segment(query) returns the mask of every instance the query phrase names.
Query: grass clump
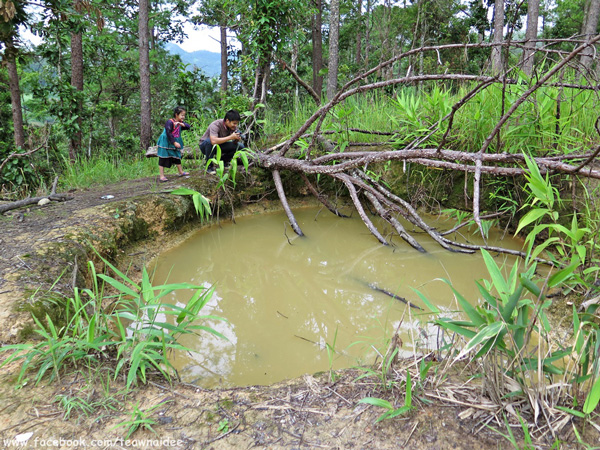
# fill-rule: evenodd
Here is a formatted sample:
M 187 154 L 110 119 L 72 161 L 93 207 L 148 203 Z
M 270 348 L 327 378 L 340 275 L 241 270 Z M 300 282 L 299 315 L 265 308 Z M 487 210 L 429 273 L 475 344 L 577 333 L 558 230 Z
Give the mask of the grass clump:
M 112 371 L 112 379 L 124 376 L 127 390 L 140 381 L 145 383 L 150 373 L 157 373 L 169 380 L 177 373 L 166 356 L 174 350 L 189 351 L 177 341 L 183 335 L 204 331 L 223 337 L 218 331 L 198 323 L 205 318 L 224 320 L 214 316 L 200 316 L 199 312 L 211 298 L 213 290 L 187 283 L 169 284 L 154 287 L 144 267 L 141 283 L 136 283 L 103 258 L 104 264 L 111 269 L 115 276 L 97 273 L 93 262 L 87 263 L 93 284 L 90 289 L 75 289 L 73 297 L 66 299 L 64 305 L 64 320 L 60 325 L 47 314 L 44 323 L 34 315 L 34 333 L 39 337 L 39 341 L 3 346 L 0 351 L 11 353 L 1 366 L 17 361 L 22 362 L 17 382 L 22 386 L 31 376 L 37 385 L 46 375 L 51 380 L 60 380 L 62 374 L 69 370 L 93 370 L 109 363 Z M 163 301 L 169 293 L 179 289 L 191 290 L 192 294 L 186 306 L 172 305 Z
M 114 158 L 103 156 L 88 158 L 80 158 L 74 163 L 64 163 L 64 170 L 61 175 L 60 182 L 63 187 L 81 189 L 112 184 L 125 180 L 132 180 L 150 176 L 156 175 L 157 171 L 157 163 L 155 158 L 147 158 L 142 155 L 134 158 Z

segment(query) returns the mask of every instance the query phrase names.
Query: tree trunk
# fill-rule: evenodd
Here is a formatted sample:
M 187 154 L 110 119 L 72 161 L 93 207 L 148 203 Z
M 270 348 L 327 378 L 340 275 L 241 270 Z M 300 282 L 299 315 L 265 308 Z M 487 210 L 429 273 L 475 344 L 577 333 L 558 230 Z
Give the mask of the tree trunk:
M 590 41 L 592 37 L 596 34 L 600 13 L 600 0 L 590 0 L 587 6 L 588 14 L 584 18 L 583 35 L 586 42 Z M 584 71 L 589 71 L 592 65 L 594 52 L 594 48 L 590 46 L 582 51 L 580 59 L 580 62 L 584 69 Z
M 327 99 L 331 100 L 334 96 L 337 90 L 339 55 L 339 23 L 340 19 L 339 0 L 331 0 L 330 26 L 329 43 L 328 79 L 327 88 Z
M 109 117 L 108 122 L 109 134 L 111 147 L 114 149 L 116 148 L 116 118 L 111 114 Z
M 418 4 L 417 17 L 415 25 L 415 31 L 413 41 L 413 48 L 418 38 L 419 42 L 419 45 L 422 49 L 425 45 L 427 30 L 427 22 L 425 19 L 426 14 L 424 9 L 423 0 L 420 0 Z M 423 75 L 424 71 L 424 53 L 420 52 L 417 56 L 418 65 L 417 72 L 419 75 Z M 419 88 L 421 85 L 420 81 L 418 84 Z
M 504 1 L 499 0 L 495 0 L 494 15 L 494 31 L 493 44 L 499 44 L 503 42 L 504 24 Z M 492 48 L 491 56 L 492 70 L 492 75 L 500 75 L 503 71 L 503 56 L 502 47 L 496 46 Z
M 367 0 L 366 6 L 365 19 L 365 38 L 364 47 L 365 51 L 363 67 L 368 67 L 370 58 L 370 38 L 371 32 L 370 34 L 371 29 L 370 20 L 372 8 L 372 0 Z
M 362 33 L 361 35 L 362 27 L 362 0 L 358 0 L 357 5 L 357 17 L 356 40 L 356 50 L 355 57 L 357 68 L 360 68 L 361 59 L 362 45 Z
M 220 89 L 223 94 L 227 91 L 228 83 L 228 72 L 227 61 L 228 57 L 227 38 L 227 29 L 224 25 L 220 25 L 220 39 L 221 61 L 221 82 Z
M 248 90 L 250 83 L 250 81 L 245 71 L 242 71 L 240 75 L 241 83 L 241 90 L 243 95 L 248 96 Z M 242 42 L 241 44 L 241 51 L 242 59 L 249 57 L 249 52 Z
M 323 77 L 320 73 L 323 66 L 322 45 L 322 4 L 321 0 L 315 0 L 316 11 L 312 18 L 312 60 L 313 78 L 312 85 L 313 89 L 320 98 L 322 93 Z
M 539 11 L 539 0 L 528 0 L 527 25 L 525 39 L 525 47 L 523 51 L 522 70 L 527 76 L 531 77 L 533 72 L 535 47 L 535 42 L 529 42 L 537 39 Z
M 253 97 L 253 109 L 259 103 L 263 103 L 266 99 L 266 87 L 267 79 L 269 71 L 269 62 L 268 58 L 259 57 L 258 65 L 256 70 Z
M 83 54 L 82 33 L 71 33 L 71 84 L 77 92 L 82 93 L 84 81 L 83 69 Z M 77 128 L 70 133 L 69 156 L 71 162 L 75 162 L 77 155 L 81 152 L 82 138 L 82 128 L 83 124 L 82 117 L 82 99 L 79 97 L 76 102 L 76 108 L 73 114 L 78 116 L 77 121 Z M 77 10 L 80 0 L 74 0 L 74 6 Z
M 150 145 L 152 137 L 151 122 L 151 102 L 150 79 L 149 46 L 149 0 L 139 0 L 139 43 L 140 85 L 140 105 L 141 109 L 140 126 L 140 142 L 142 150 L 147 149 Z
M 17 49 L 14 45 L 12 38 L 5 42 L 6 45 L 4 57 L 8 72 L 10 94 L 11 98 L 12 115 L 13 121 L 15 148 L 25 147 L 24 130 L 18 72 L 16 62 Z
M 293 70 L 297 73 L 298 63 L 299 47 L 297 42 L 294 42 L 292 45 L 291 66 Z M 296 82 L 294 92 L 294 101 L 295 109 L 298 105 L 299 89 L 299 84 L 300 83 Z
M 267 100 L 266 96 L 268 91 L 269 82 L 270 76 L 270 64 L 265 64 L 265 66 L 263 72 L 262 83 L 260 99 L 260 103 L 265 104 L 266 104 Z

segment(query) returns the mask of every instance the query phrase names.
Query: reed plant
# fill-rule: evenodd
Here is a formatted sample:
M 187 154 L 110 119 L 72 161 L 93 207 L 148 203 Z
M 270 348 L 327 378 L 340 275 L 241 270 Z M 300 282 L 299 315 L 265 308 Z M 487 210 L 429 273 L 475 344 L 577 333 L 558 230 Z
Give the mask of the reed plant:
M 598 289 L 593 287 L 598 275 L 598 245 L 595 241 L 595 233 L 588 228 L 579 225 L 578 217 L 574 212 L 568 227 L 559 223 L 559 214 L 556 207 L 560 200 L 559 194 L 548 178 L 541 175 L 533 159 L 526 158 L 528 169 L 526 189 L 530 195 L 518 228 L 529 232 L 525 241 L 527 257 L 522 268 L 514 264 L 508 275 L 504 275 L 490 254 L 481 250 L 490 279 L 477 282 L 481 301 L 468 301 L 452 287 L 463 317 L 452 317 L 441 311 L 424 296 L 418 294 L 435 317 L 434 323 L 448 332 L 465 338 L 463 346 L 455 342 L 447 349 L 454 361 L 463 360 L 479 363 L 485 380 L 483 386 L 488 396 L 511 410 L 518 404 L 523 418 L 526 414 L 535 428 L 552 427 L 554 423 L 567 423 L 556 418 L 557 413 L 573 416 L 594 424 L 599 417 L 595 411 L 600 401 L 600 364 L 595 356 L 600 348 L 600 329 L 594 316 L 598 308 Z M 553 304 L 548 291 L 559 290 L 595 297 L 583 302 L 580 309 L 572 307 L 572 336 L 565 342 L 554 338 L 555 332 L 546 313 Z M 537 256 L 551 260 L 553 265 L 547 275 L 538 270 Z
M 532 158 L 526 157 L 527 172 L 525 188 L 528 196 L 517 231 L 526 231 L 525 249 L 528 256 L 520 263 L 514 263 L 506 275 L 489 252 L 481 251 L 490 278 L 477 282 L 480 298 L 468 300 L 446 280 L 456 298 L 460 315 L 453 311 L 442 311 L 422 293 L 416 292 L 433 316 L 432 320 L 443 332 L 441 348 L 435 351 L 437 361 L 443 360 L 446 366 L 441 375 L 459 360 L 475 370 L 474 377 L 482 379 L 480 390 L 510 417 L 503 419 L 508 433 L 494 429 L 518 448 L 538 448 L 533 442 L 545 434 L 552 434 L 553 448 L 561 448 L 557 433 L 567 424 L 571 424 L 580 444 L 584 445 L 577 428 L 589 424 L 600 430 L 597 408 L 600 403 L 600 362 L 597 357 L 600 347 L 600 326 L 597 322 L 597 313 L 600 306 L 600 290 L 596 285 L 600 265 L 595 227 L 587 226 L 598 222 L 598 214 L 588 210 L 588 217 L 580 224 L 580 216 L 574 212 L 567 220 L 559 210 L 561 199 L 549 176 L 543 176 Z M 572 306 L 572 313 L 564 315 L 569 324 L 565 332 L 570 334 L 567 339 L 556 339 L 557 331 L 548 314 L 554 293 L 559 290 L 577 297 L 581 306 Z M 388 400 L 368 396 L 360 402 L 384 408 L 385 412 L 378 420 L 388 419 L 406 412 L 409 405 L 399 406 Z M 383 359 L 381 376 L 371 369 L 364 371 L 378 377 L 380 386 L 386 389 L 396 384 L 396 380 L 389 380 L 387 358 Z M 418 368 L 423 388 L 433 363 L 422 357 Z M 540 270 L 540 255 L 551 262 L 550 270 Z M 517 438 L 511 430 L 515 425 L 522 430 L 523 438 Z
M 147 271 L 143 269 L 141 281 L 137 283 L 102 257 L 103 264 L 112 271 L 113 276 L 97 272 L 94 264 L 89 261 L 88 266 L 92 286 L 83 290 L 75 289 L 73 296 L 64 300 L 64 304 L 56 306 L 65 308 L 65 323 L 56 323 L 48 315 L 42 320 L 34 316 L 35 332 L 39 337 L 37 341 L 5 346 L 0 351 L 10 353 L 1 366 L 16 362 L 22 363 L 17 383 L 24 384 L 30 376 L 38 383 L 47 376 L 50 381 L 58 379 L 66 372 L 83 369 L 94 370 L 110 362 L 113 380 L 122 375 L 128 390 L 139 381 L 145 383 L 150 373 L 158 373 L 170 381 L 176 373 L 168 358 L 171 351 L 190 351 L 177 342 L 181 336 L 201 332 L 207 332 L 223 338 L 215 329 L 201 324 L 203 320 L 210 319 L 224 320 L 218 317 L 198 314 L 211 298 L 213 290 L 187 283 L 181 283 L 153 286 Z M 165 301 L 168 295 L 177 290 L 191 290 L 191 297 L 185 306 L 174 305 Z

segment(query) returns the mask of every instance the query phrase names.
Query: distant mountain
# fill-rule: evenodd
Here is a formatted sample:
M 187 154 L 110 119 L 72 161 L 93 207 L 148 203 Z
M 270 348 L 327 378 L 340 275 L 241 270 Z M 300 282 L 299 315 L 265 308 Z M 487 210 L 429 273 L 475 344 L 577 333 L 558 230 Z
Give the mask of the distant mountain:
M 216 76 L 220 76 L 220 54 L 218 53 L 202 50 L 192 52 L 188 52 L 184 50 L 176 44 L 171 43 L 167 43 L 165 47 L 170 53 L 179 55 L 184 63 L 190 65 L 190 68 L 197 67 L 210 77 Z

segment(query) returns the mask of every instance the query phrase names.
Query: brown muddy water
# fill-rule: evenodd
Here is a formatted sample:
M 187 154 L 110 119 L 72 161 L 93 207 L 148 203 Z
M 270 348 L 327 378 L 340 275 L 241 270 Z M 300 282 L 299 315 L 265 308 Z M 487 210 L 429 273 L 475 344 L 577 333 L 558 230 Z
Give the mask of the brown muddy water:
M 428 322 L 432 317 L 414 290 L 420 290 L 435 306 L 451 315 L 458 309 L 452 290 L 442 279 L 447 279 L 469 301 L 476 304 L 479 294 L 474 281 L 488 276 L 480 253 L 470 255 L 448 252 L 421 232 L 414 235 L 427 251 L 424 255 L 395 237 L 395 246 L 381 246 L 358 217 L 343 220 L 319 208 L 304 208 L 293 211 L 306 236 L 301 238 L 293 233 L 283 211 L 239 218 L 236 224 L 226 222 L 200 230 L 180 245 L 162 254 L 154 267 L 154 284 L 184 282 L 215 287 L 214 295 L 202 313 L 224 317 L 226 321 L 206 320 L 201 324 L 210 326 L 226 336 L 227 340 L 206 333 L 180 341 L 194 352 L 173 354 L 172 361 L 184 380 L 204 387 L 264 385 L 306 374 L 373 363 L 379 353 L 385 353 L 387 343 L 397 328 L 402 339 L 404 352 L 425 351 L 442 344 L 443 336 Z M 502 235 L 501 230 L 491 230 L 488 245 L 520 249 L 523 242 Z M 190 292 L 179 291 L 172 294 L 170 302 L 182 305 L 190 298 Z M 450 229 L 455 223 L 445 218 L 431 218 L 431 223 L 440 229 Z M 384 290 L 406 299 L 424 309 L 414 309 L 372 287 Z M 500 255 L 495 260 L 510 269 L 516 258 Z M 474 243 L 481 241 L 463 229 L 464 239 Z

